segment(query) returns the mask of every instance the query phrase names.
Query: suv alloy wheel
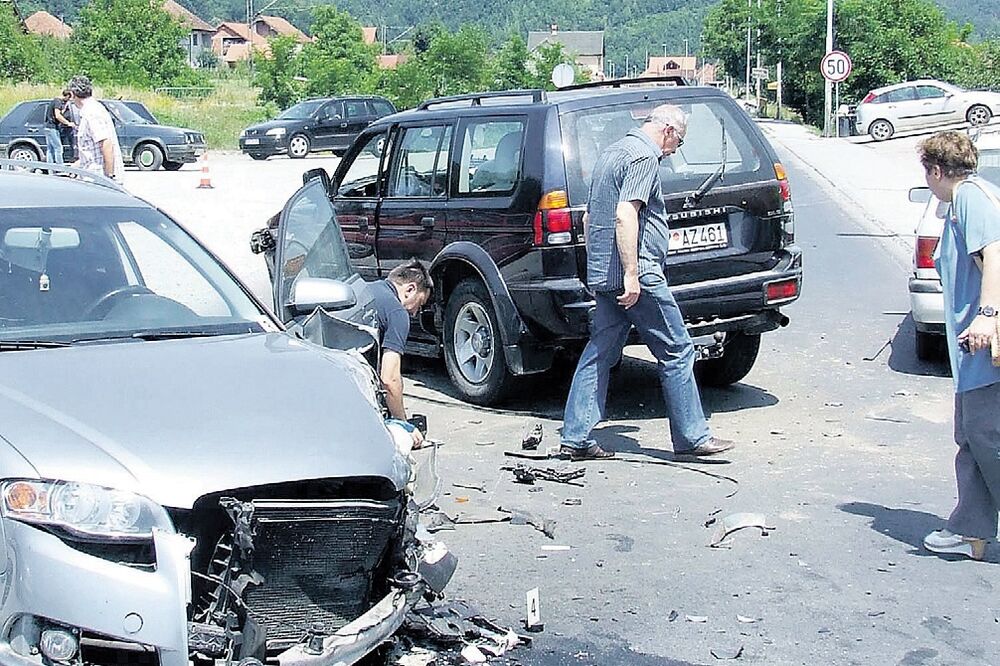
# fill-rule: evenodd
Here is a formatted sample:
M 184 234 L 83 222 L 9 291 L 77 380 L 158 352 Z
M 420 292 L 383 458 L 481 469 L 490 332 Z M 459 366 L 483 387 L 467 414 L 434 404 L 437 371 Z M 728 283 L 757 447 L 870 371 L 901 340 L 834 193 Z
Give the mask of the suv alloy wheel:
M 507 392 L 513 379 L 508 369 L 502 346 L 497 319 L 491 300 L 482 283 L 474 279 L 467 279 L 460 283 L 449 297 L 446 306 L 443 338 L 446 364 L 450 378 L 466 399 L 477 404 L 491 404 L 501 399 Z

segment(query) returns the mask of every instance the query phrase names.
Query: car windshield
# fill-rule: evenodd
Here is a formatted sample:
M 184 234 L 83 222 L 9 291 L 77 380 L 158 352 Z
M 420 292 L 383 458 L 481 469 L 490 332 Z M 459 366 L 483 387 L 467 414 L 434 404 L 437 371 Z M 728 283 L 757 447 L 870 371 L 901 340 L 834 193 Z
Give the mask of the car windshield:
M 81 343 L 90 340 L 117 340 L 238 334 L 273 330 L 273 323 L 240 286 L 191 236 L 159 211 L 145 208 L 41 208 L 5 209 L 0 221 L 0 341 L 28 341 Z
M 105 100 L 104 104 L 112 114 L 116 116 L 118 120 L 126 124 L 151 124 L 145 119 L 140 116 L 122 102 L 115 100 Z
M 309 101 L 302 102 L 291 107 L 280 114 L 277 119 L 306 119 L 311 117 L 319 107 L 326 103 L 322 100 Z
M 723 154 L 726 160 L 725 184 L 741 184 L 760 179 L 758 173 L 768 162 L 759 145 L 749 134 L 735 115 L 736 106 L 721 99 L 676 102 L 688 115 L 688 126 L 683 145 L 672 155 L 660 160 L 660 173 L 664 194 L 693 190 L 719 167 Z M 624 137 L 631 129 L 638 128 L 653 109 L 664 101 L 660 100 L 603 106 L 565 113 L 561 118 L 570 201 L 571 205 L 583 205 L 587 199 L 593 166 L 598 156 L 612 143 Z

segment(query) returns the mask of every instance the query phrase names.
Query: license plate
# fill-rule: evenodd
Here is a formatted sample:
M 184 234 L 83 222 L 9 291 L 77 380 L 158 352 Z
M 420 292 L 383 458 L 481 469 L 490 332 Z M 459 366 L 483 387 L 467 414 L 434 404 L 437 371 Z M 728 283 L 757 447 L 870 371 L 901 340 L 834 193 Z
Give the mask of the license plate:
M 245 140 L 245 145 L 259 145 L 261 141 L 257 138 L 248 138 L 246 139 Z
M 727 247 L 729 243 L 728 233 L 724 222 L 715 223 L 671 230 L 669 249 L 669 254 L 675 254 L 717 248 Z

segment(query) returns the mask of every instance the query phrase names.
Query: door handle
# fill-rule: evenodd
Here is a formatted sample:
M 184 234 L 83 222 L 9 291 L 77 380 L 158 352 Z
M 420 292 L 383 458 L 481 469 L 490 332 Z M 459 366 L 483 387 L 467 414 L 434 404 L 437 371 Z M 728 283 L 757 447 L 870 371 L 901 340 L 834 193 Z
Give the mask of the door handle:
M 435 223 L 435 218 L 430 216 L 426 216 L 421 218 L 420 222 L 424 229 L 428 229 L 428 230 L 432 229 Z

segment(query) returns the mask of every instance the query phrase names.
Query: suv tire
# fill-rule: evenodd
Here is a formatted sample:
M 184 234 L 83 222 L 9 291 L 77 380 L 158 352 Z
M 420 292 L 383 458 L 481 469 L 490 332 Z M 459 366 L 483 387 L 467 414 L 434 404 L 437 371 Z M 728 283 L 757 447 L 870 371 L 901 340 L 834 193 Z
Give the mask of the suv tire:
M 717 387 L 725 387 L 740 381 L 750 372 L 758 355 L 760 343 L 760 335 L 736 334 L 724 347 L 724 352 L 722 358 L 710 359 L 696 363 L 695 368 L 695 373 L 698 380 L 704 386 Z
M 481 282 L 475 279 L 466 279 L 459 284 L 449 297 L 445 308 L 444 337 L 443 342 L 446 366 L 451 380 L 461 393 L 464 400 L 485 406 L 502 400 L 514 379 L 508 369 L 501 342 L 499 325 L 490 296 Z
M 40 155 L 34 148 L 29 145 L 18 145 L 10 150 L 9 153 L 10 159 L 14 160 L 31 161 L 41 161 Z

